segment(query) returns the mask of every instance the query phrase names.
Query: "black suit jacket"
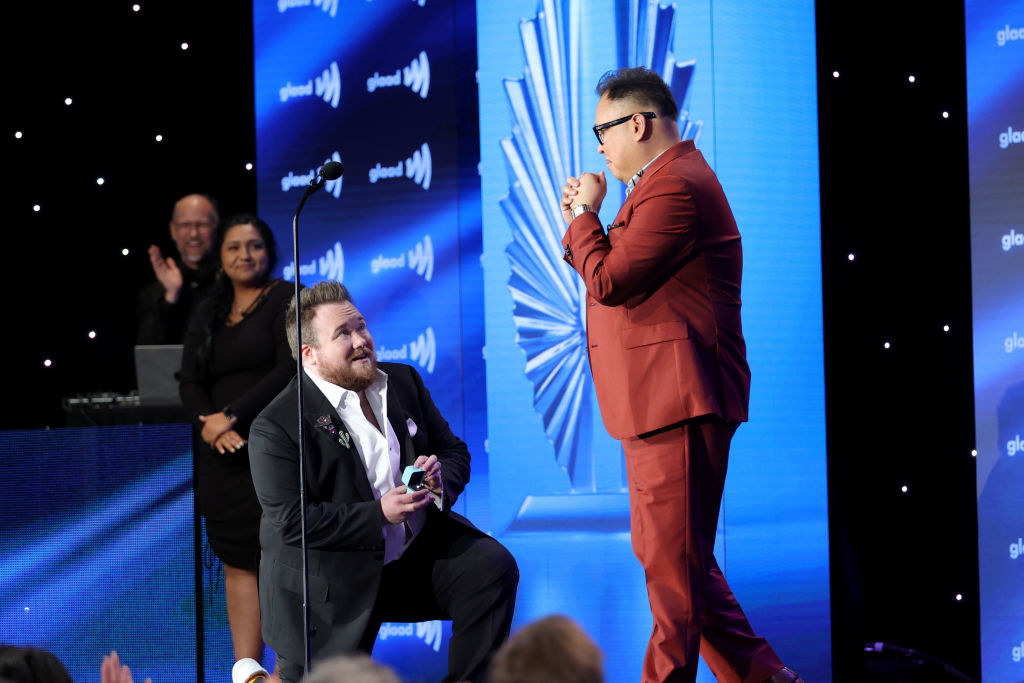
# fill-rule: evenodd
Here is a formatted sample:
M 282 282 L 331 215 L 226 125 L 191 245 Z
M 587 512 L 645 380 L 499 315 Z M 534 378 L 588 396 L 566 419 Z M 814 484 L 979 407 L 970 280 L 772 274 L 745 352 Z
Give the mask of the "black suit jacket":
M 220 266 L 218 259 L 213 258 L 205 260 L 196 270 L 183 265 L 179 256 L 173 258 L 183 277 L 183 284 L 177 304 L 168 304 L 164 298 L 165 292 L 163 285 L 158 281 L 152 282 L 137 293 L 137 327 L 136 344 L 146 345 L 178 344 L 183 342 L 189 320 L 198 304 L 210 290 L 215 280 Z
M 304 429 L 306 448 L 307 527 L 310 599 L 313 628 L 312 648 L 315 658 L 355 650 L 367 627 L 379 587 L 384 558 L 383 517 L 380 502 L 374 498 L 363 464 L 354 447 L 344 447 L 339 436 L 344 423 L 316 385 L 304 374 Z M 302 568 L 301 552 L 296 377 L 259 415 L 250 429 L 249 450 L 253 482 L 263 510 L 260 532 L 261 553 L 259 585 L 263 638 L 279 655 L 293 662 L 303 663 Z M 443 512 L 427 505 L 427 525 L 438 522 L 439 515 L 447 514 L 470 526 L 466 520 L 449 510 L 470 479 L 470 456 L 464 442 L 455 436 L 434 404 L 417 371 L 408 365 L 380 362 L 379 367 L 388 375 L 387 396 L 388 419 L 402 447 L 401 466 L 411 465 L 418 455 L 436 454 L 441 462 L 444 493 Z M 323 424 L 328 417 L 337 430 L 334 435 Z M 407 419 L 416 425 L 415 435 L 410 435 Z

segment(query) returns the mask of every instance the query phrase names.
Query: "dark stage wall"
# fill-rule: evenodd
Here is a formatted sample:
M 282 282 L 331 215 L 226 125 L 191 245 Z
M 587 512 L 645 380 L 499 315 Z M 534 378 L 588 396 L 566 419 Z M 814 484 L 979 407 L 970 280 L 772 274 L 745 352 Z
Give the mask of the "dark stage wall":
M 865 642 L 882 641 L 939 657 L 977 680 L 979 674 L 977 543 L 971 350 L 970 237 L 968 209 L 963 4 L 955 2 L 873 3 L 818 3 L 819 99 L 827 407 L 828 411 L 832 592 L 836 680 L 869 680 L 881 670 L 908 668 L 910 664 L 864 653 Z M 944 680 L 934 669 L 913 680 Z

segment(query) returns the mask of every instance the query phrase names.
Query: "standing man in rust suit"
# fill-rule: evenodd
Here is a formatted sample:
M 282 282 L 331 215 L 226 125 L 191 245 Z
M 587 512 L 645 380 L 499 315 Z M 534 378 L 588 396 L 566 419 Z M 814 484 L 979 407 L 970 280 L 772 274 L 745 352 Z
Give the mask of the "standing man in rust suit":
M 742 255 L 739 231 L 718 179 L 692 141 L 679 141 L 676 104 L 669 88 L 656 73 L 640 67 L 606 73 L 599 84 L 594 130 L 610 173 L 627 185 L 627 198 L 606 233 L 597 215 L 607 190 L 604 172 L 566 179 L 560 206 L 568 227 L 563 239 L 564 258 L 581 276 L 587 289 L 587 339 L 590 362 L 603 419 L 608 432 L 623 444 L 629 484 L 632 544 L 644 569 L 654 624 L 643 667 L 643 681 L 694 681 L 699 651 L 719 681 L 772 682 L 800 681 L 799 676 L 784 666 L 765 639 L 755 635 L 716 562 L 713 549 L 731 439 L 740 422 L 747 420 L 750 377 L 740 319 Z

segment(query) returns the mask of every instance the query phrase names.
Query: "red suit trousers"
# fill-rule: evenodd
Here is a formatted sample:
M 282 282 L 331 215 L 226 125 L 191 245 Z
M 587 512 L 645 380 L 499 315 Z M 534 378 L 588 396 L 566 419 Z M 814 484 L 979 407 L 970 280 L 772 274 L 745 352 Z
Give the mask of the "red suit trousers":
M 642 682 L 695 681 L 699 652 L 720 682 L 760 683 L 784 666 L 765 639 L 754 633 L 717 564 L 713 552 L 731 439 L 738 425 L 710 416 L 690 420 L 648 435 L 623 440 L 629 487 L 632 547 L 644 570 L 653 620 L 653 630 L 644 661 Z

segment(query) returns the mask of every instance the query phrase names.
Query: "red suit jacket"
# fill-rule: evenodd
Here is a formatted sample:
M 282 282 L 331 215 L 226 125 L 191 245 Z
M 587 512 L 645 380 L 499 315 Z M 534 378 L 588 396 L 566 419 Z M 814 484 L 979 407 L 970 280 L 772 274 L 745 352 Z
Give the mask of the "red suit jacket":
M 621 208 L 606 235 L 595 213 L 587 212 L 572 221 L 563 238 L 566 260 L 582 277 L 587 289 L 587 340 L 589 357 L 603 420 L 610 436 L 620 439 L 638 436 L 691 418 L 712 414 L 731 421 L 746 421 L 750 379 L 741 327 L 740 298 L 742 255 L 740 236 L 731 210 L 718 179 L 692 141 L 683 141 L 668 149 L 650 165 Z

